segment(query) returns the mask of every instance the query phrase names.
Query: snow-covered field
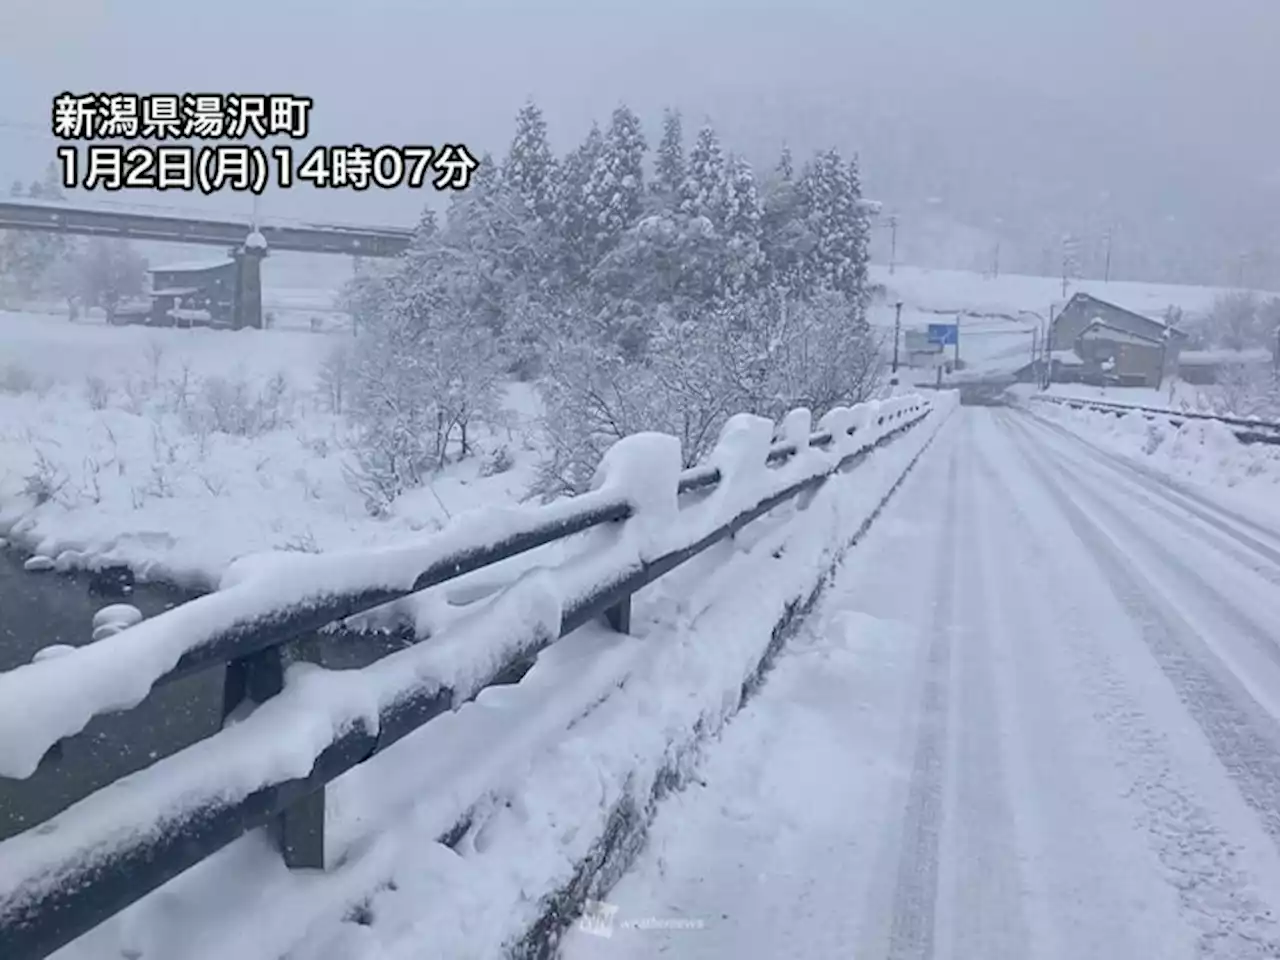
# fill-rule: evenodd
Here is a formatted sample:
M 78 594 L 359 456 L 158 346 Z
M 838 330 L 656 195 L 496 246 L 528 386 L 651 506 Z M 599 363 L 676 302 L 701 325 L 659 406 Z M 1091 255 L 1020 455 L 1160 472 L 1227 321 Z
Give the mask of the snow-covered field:
M 887 287 L 889 303 L 899 299 L 915 307 L 941 313 L 952 313 L 963 310 L 979 314 L 1015 317 L 1022 311 L 1033 311 L 1045 316 L 1051 305 L 1059 306 L 1076 292 L 1085 292 L 1139 313 L 1159 317 L 1173 304 L 1192 314 L 1206 311 L 1217 297 L 1231 291 L 1221 288 L 1128 281 L 1072 280 L 1064 299 L 1060 278 L 1007 274 L 992 278 L 977 273 L 951 270 L 930 270 L 909 266 L 897 266 L 892 276 L 884 266 L 874 265 L 870 271 L 871 280 Z
M 451 516 L 478 505 L 522 497 L 537 461 L 522 439 L 539 406 L 531 389 L 513 385 L 508 393 L 514 428 L 479 441 L 480 448 L 508 447 L 515 467 L 495 476 L 482 476 L 483 454 L 446 469 L 430 487 L 400 498 L 387 519 L 373 520 L 344 474 L 346 429 L 319 374 L 326 358 L 344 336 L 285 330 L 252 331 L 170 330 L 68 322 L 62 317 L 0 313 L 0 534 L 73 566 L 114 559 L 174 580 L 215 583 L 229 562 L 242 554 L 275 549 L 323 550 L 380 543 L 417 531 L 434 529 Z

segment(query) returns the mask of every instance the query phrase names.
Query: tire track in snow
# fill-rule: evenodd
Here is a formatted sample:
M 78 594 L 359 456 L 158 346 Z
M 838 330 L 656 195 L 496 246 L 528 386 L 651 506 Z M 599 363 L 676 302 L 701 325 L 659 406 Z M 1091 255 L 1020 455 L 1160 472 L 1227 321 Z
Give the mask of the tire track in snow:
M 1249 694 L 1242 683 L 1225 671 L 1192 625 L 1167 603 L 1157 602 L 1158 591 L 1110 544 L 1096 520 L 1085 519 L 1085 512 L 1073 502 L 1070 507 L 1090 529 L 1088 543 L 1114 584 L 1119 600 L 1142 627 L 1142 635 L 1184 704 L 1185 703 L 1279 852 L 1280 846 L 1280 726 Z M 1160 562 L 1181 575 L 1185 586 L 1213 599 L 1216 611 L 1238 632 L 1277 652 L 1274 640 L 1203 581 L 1196 583 L 1195 571 L 1147 534 L 1121 510 L 1089 486 L 1077 488 L 1112 527 L 1139 541 L 1159 558 Z M 1067 472 L 1073 467 L 1062 454 L 1049 450 Z
M 1280 669 L 1280 588 L 1280 584 L 1253 583 L 1259 589 L 1251 590 L 1232 579 L 1225 583 L 1222 569 L 1197 555 L 1196 563 L 1188 562 L 1184 553 L 1171 547 L 1166 538 L 1159 538 L 1114 501 L 1117 488 L 1103 475 L 1086 471 L 1063 450 L 1050 444 L 1044 447 L 1069 472 L 1087 482 L 1076 487 L 1095 504 L 1095 510 L 1109 517 L 1108 527 L 1123 531 L 1126 539 L 1138 543 L 1156 558 L 1160 568 L 1177 581 L 1177 592 L 1163 591 L 1175 603 L 1185 597 L 1193 597 L 1212 610 L 1213 617 L 1205 623 L 1194 624 L 1183 614 L 1180 618 L 1194 635 L 1200 636 L 1202 631 L 1220 640 L 1245 639 L 1251 651 Z M 1154 512 L 1181 534 L 1192 536 L 1197 544 L 1226 553 L 1252 571 L 1252 564 L 1218 542 L 1212 535 L 1179 513 L 1143 498 L 1140 492 L 1134 495 L 1143 509 Z M 1268 696 L 1255 685 L 1255 698 L 1268 716 L 1280 721 L 1280 702 L 1267 703 Z M 1233 671 L 1230 686 L 1255 672 L 1242 664 Z M 1041 441 L 1025 422 L 1019 422 L 1016 427 L 1035 444 Z M 1272 728 L 1276 743 L 1280 745 L 1280 727 Z M 1158 585 L 1145 575 L 1144 579 L 1159 593 Z M 1206 652 L 1211 662 L 1224 655 Z M 1230 627 L 1224 632 L 1218 624 Z M 1235 595 L 1228 595 L 1235 586 Z
M 1135 945 L 1143 933 L 1124 905 L 1140 901 L 1141 883 L 1134 877 L 1134 856 L 1122 846 L 1137 841 L 1126 831 L 1120 839 L 1104 830 L 1107 814 L 1116 823 L 1114 794 L 1089 776 L 1105 733 L 1089 715 L 1090 706 L 1069 696 L 1080 688 L 1072 685 L 1072 639 L 1039 598 L 1055 585 L 1049 547 L 1037 533 L 1014 487 L 992 461 L 988 444 L 976 443 L 975 465 L 984 487 L 980 550 L 987 562 L 1009 574 L 998 584 L 988 577 L 992 633 L 998 656 L 1008 661 L 997 683 L 1008 712 L 1008 734 L 1016 757 L 1011 763 L 1010 795 L 1022 798 L 1015 808 L 1027 885 L 1028 947 L 1025 956 L 1058 960 L 1125 960 L 1144 955 Z M 1150 937 L 1142 942 L 1148 956 L 1165 956 L 1153 947 Z M 984 412 L 984 434 L 995 430 L 993 419 Z
M 1008 742 L 1002 726 L 1002 703 L 996 694 L 991 634 L 996 571 L 984 543 L 990 532 L 980 515 L 973 416 L 966 416 L 961 441 L 963 466 L 957 504 L 959 529 L 951 574 L 952 589 L 957 594 L 952 656 L 951 748 L 946 778 L 950 785 L 942 844 L 943 897 L 938 922 L 938 956 L 960 959 L 1023 960 L 1029 955 L 1029 940 L 1022 902 L 1024 893 L 1003 753 Z
M 933 960 L 938 892 L 940 835 L 943 821 L 943 795 L 949 709 L 950 635 L 955 605 L 955 574 L 959 557 L 958 514 L 958 440 L 952 442 L 948 469 L 945 518 L 933 578 L 934 610 L 924 658 L 922 686 L 912 770 L 908 784 L 892 900 L 887 960 Z
M 1131 795 L 1143 809 L 1142 824 L 1177 893 L 1187 920 L 1198 933 L 1196 956 L 1229 960 L 1265 960 L 1280 957 L 1280 935 L 1271 910 L 1258 896 L 1253 878 L 1238 864 L 1241 852 L 1170 759 L 1176 752 L 1165 733 L 1155 729 L 1121 676 L 1098 649 L 1093 646 L 1099 698 L 1106 708 L 1101 719 L 1122 755 L 1122 768 L 1133 781 Z M 1269 834 L 1280 817 L 1280 767 L 1273 747 L 1259 734 L 1239 703 L 1186 648 L 1196 640 L 1185 623 L 1150 597 L 1151 590 L 1102 528 L 1075 502 L 1047 467 L 1028 452 L 1026 439 L 1040 451 L 1046 447 L 1004 415 L 999 420 L 1028 471 L 1051 493 L 1059 511 L 1120 602 L 1179 698 L 1206 737 L 1217 758 Z M 1077 609 L 1062 613 L 1086 624 L 1089 611 Z M 1058 464 L 1069 473 L 1074 466 L 1059 455 Z

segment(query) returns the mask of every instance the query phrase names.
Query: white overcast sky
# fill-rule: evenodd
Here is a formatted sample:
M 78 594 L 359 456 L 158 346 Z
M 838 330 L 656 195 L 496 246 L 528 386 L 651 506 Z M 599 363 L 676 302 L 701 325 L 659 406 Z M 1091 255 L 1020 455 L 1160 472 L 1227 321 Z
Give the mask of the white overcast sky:
M 0 178 L 33 177 L 56 146 L 44 137 L 52 95 L 67 90 L 294 92 L 315 97 L 314 137 L 323 142 L 465 142 L 477 149 L 505 150 L 514 112 L 529 95 L 541 102 L 560 150 L 624 99 L 655 129 L 662 105 L 681 106 L 691 124 L 712 118 L 730 145 L 763 164 L 785 139 L 802 149 L 830 143 L 862 153 L 867 192 L 907 208 L 934 195 L 966 222 L 1054 220 L 1075 209 L 1112 205 L 1131 221 L 1192 221 L 1232 242 L 1261 244 L 1280 215 L 1264 209 L 1280 200 L 1280 0 L 775 0 L 649 0 L 646 4 L 605 0 L 455 0 L 0 0 Z M 265 201 L 277 215 L 409 223 L 418 201 L 401 195 L 341 195 L 309 188 Z M 247 209 L 245 198 L 216 197 L 223 209 Z

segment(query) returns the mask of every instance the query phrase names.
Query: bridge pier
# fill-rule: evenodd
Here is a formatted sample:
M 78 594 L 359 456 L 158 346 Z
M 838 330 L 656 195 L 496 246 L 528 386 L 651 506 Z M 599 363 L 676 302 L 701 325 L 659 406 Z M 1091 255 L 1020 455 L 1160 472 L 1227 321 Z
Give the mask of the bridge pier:
M 233 329 L 249 328 L 263 329 L 261 264 L 268 251 L 265 241 L 259 232 L 251 232 L 245 242 L 229 251 L 236 264 L 236 276 L 233 315 Z

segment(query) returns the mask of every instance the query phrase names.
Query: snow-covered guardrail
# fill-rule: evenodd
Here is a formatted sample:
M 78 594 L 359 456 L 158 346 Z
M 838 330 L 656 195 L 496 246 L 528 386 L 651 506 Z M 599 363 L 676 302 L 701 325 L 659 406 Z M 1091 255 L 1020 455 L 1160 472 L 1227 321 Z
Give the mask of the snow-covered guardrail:
M 1258 418 L 1247 418 L 1212 414 L 1196 411 L 1185 411 L 1115 403 L 1091 399 L 1038 395 L 1034 395 L 1029 398 L 1037 402 L 1052 403 L 1077 409 L 1089 409 L 1118 416 L 1135 413 L 1150 419 L 1162 418 L 1177 426 L 1190 420 L 1214 421 L 1228 426 L 1240 441 L 1247 444 L 1258 443 L 1280 445 L 1280 423 L 1269 422 Z
M 215 734 L 81 800 L 60 815 L 0 843 L 0 957 L 45 957 L 251 830 L 265 825 L 288 866 L 324 868 L 325 785 L 426 723 L 461 706 L 533 659 L 542 648 L 600 616 L 615 630 L 628 631 L 633 593 L 787 501 L 814 491 L 929 415 L 935 401 L 913 394 L 830 411 L 812 433 L 810 412 L 796 409 L 779 424 L 745 413 L 730 419 L 706 465 L 683 471 L 679 441 L 663 434 L 638 434 L 618 442 L 604 455 L 592 491 L 544 506 L 480 512 L 423 542 L 390 548 L 245 561 L 230 571 L 220 590 L 73 651 L 0 673 L 0 777 L 25 779 L 64 762 L 56 747 L 99 715 L 133 709 L 157 686 L 194 672 L 225 667 L 223 727 Z M 288 666 L 293 647 L 327 625 L 581 533 L 578 549 L 553 568 L 531 569 L 423 642 L 390 654 L 362 669 L 327 671 L 306 663 Z

